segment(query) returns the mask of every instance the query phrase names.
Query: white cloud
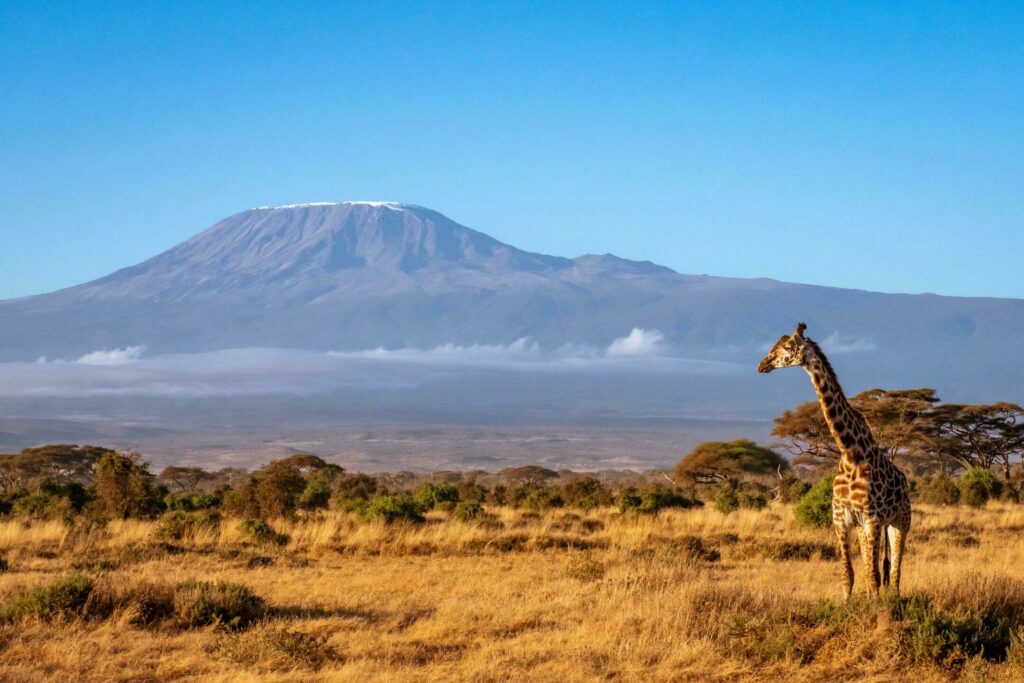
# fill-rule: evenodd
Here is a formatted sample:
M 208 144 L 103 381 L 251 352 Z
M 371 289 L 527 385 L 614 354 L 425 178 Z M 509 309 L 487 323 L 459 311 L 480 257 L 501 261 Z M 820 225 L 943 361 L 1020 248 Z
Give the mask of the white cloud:
M 623 357 L 654 356 L 659 355 L 663 352 L 664 342 L 664 335 L 658 330 L 648 330 L 641 328 L 634 328 L 628 336 L 615 339 L 606 350 L 606 356 L 611 357 Z
M 99 350 L 84 355 L 77 359 L 76 363 L 84 365 L 119 365 L 135 361 L 141 358 L 145 348 L 143 344 L 136 346 L 131 346 L 109 350 Z M 39 360 L 45 363 L 45 357 Z
M 837 354 L 872 351 L 877 348 L 876 344 L 871 339 L 862 337 L 848 337 L 836 332 L 831 332 L 821 343 L 822 348 L 827 352 L 833 354 Z

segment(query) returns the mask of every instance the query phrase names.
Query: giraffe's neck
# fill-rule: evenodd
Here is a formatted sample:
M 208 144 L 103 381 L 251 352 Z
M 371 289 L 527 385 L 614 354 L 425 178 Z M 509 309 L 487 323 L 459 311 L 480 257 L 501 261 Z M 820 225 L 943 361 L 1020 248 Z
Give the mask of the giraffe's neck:
M 851 463 L 873 462 L 878 457 L 879 449 L 863 417 L 848 401 L 829 362 L 818 346 L 812 342 L 809 346 L 808 356 L 805 360 L 804 368 L 809 375 L 816 392 L 827 424 L 841 452 L 842 460 Z

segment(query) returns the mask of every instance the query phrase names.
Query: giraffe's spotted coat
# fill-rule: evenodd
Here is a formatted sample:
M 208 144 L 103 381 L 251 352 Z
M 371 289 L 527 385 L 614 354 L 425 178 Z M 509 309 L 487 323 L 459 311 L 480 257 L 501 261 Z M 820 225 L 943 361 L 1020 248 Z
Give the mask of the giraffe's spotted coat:
M 911 511 L 907 479 L 878 446 L 864 417 L 849 403 L 827 358 L 818 345 L 802 335 L 806 326 L 801 323 L 793 335 L 783 336 L 759 364 L 759 372 L 769 372 L 777 368 L 800 366 L 808 372 L 818 397 L 825 419 L 842 455 L 833 484 L 833 525 L 839 539 L 843 572 L 844 597 L 850 597 L 854 578 L 851 560 L 852 535 L 855 530 L 860 538 L 861 551 L 869 592 L 877 592 L 881 581 L 898 591 L 904 549 L 911 522 Z M 879 571 L 879 557 L 883 560 L 881 577 Z

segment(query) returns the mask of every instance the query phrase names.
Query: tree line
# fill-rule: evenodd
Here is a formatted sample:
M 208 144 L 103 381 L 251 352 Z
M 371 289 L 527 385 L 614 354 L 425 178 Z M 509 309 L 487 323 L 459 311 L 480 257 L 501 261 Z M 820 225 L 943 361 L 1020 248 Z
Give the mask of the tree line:
M 298 454 L 267 463 L 253 473 L 236 467 L 212 471 L 190 466 L 170 466 L 155 474 L 138 453 L 123 453 L 97 446 L 49 445 L 0 456 L 0 515 L 106 519 L 211 511 L 248 519 L 267 519 L 329 509 L 343 510 L 366 520 L 421 520 L 428 510 L 442 510 L 464 520 L 485 518 L 485 506 L 507 506 L 529 510 L 564 507 L 582 509 L 613 506 L 628 514 L 654 513 L 669 507 L 697 507 L 708 502 L 725 514 L 740 508 L 763 508 L 776 499 L 792 504 L 809 495 L 827 506 L 828 474 L 840 455 L 816 402 L 807 402 L 777 416 L 772 433 L 780 442 L 774 449 L 746 440 L 703 443 L 684 456 L 672 471 L 580 473 L 534 466 L 508 468 L 494 474 L 481 471 L 416 474 L 407 472 L 368 474 L 350 472 L 313 454 Z M 1024 448 L 1024 410 L 1016 404 L 942 404 L 932 388 L 893 390 L 872 389 L 853 396 L 852 402 L 867 418 L 883 451 L 911 475 L 912 495 L 923 502 L 981 504 L 993 498 L 1021 499 L 1021 453 Z

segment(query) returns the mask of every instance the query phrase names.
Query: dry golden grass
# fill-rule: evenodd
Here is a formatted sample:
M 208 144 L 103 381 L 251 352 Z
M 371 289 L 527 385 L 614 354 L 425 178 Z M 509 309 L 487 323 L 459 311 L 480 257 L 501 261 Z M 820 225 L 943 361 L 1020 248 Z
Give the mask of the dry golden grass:
M 232 519 L 171 545 L 153 540 L 155 522 L 119 521 L 102 528 L 67 528 L 59 522 L 0 522 L 0 552 L 11 565 L 0 577 L 0 600 L 8 602 L 24 588 L 47 584 L 72 571 L 82 571 L 114 594 L 147 581 L 164 587 L 191 580 L 241 582 L 265 599 L 271 609 L 263 621 L 250 629 L 184 628 L 165 621 L 141 627 L 130 604 L 103 616 L 44 620 L 33 616 L 8 618 L 0 628 L 0 680 L 166 681 L 170 680 L 237 681 L 458 680 L 463 681 L 716 680 L 861 681 L 1024 680 L 1024 647 L 1012 647 L 1004 662 L 978 656 L 928 657 L 889 603 L 860 601 L 843 608 L 830 532 L 796 528 L 786 507 L 724 515 L 710 509 L 665 512 L 655 517 L 627 518 L 609 510 L 579 515 L 557 511 L 535 517 L 508 510 L 497 511 L 501 526 L 480 527 L 447 521 L 437 514 L 422 526 L 357 525 L 344 513 L 271 524 L 290 538 L 285 545 L 247 545 Z M 1024 507 L 992 504 L 983 510 L 918 508 L 905 567 L 904 595 L 929 598 L 943 614 L 1024 613 Z

